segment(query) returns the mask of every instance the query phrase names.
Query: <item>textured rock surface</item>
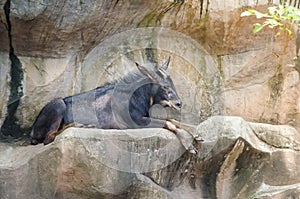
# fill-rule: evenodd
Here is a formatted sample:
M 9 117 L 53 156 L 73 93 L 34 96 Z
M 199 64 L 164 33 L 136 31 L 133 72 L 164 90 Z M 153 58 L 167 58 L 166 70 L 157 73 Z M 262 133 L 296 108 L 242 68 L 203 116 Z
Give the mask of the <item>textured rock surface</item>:
M 0 26 L 0 50 L 5 58 L 10 48 L 8 25 L 11 24 L 11 44 L 22 65 L 24 76 L 22 83 L 22 96 L 16 115 L 18 124 L 25 128 L 29 127 L 43 105 L 53 98 L 66 96 L 98 86 L 123 74 L 133 68 L 130 64 L 136 61 L 142 62 L 161 61 L 170 55 L 174 57 L 171 70 L 175 79 L 184 86 L 177 86 L 186 106 L 185 111 L 192 113 L 190 118 L 182 118 L 192 123 L 197 123 L 212 115 L 223 113 L 241 116 L 250 121 L 278 124 L 289 124 L 299 129 L 299 75 L 294 65 L 293 59 L 296 55 L 295 35 L 289 38 L 283 37 L 275 37 L 274 31 L 270 30 L 263 31 L 256 35 L 251 34 L 252 25 L 257 19 L 238 17 L 245 6 L 252 6 L 264 11 L 271 1 L 202 1 L 194 0 L 183 3 L 174 3 L 168 0 L 158 1 L 97 1 L 92 3 L 88 1 L 21 1 L 13 0 L 9 1 L 1 0 L 0 7 L 4 8 L 5 2 L 10 2 L 9 17 L 5 16 L 4 9 L 0 10 L 1 21 Z M 1 122 L 7 113 L 6 109 L 9 90 L 6 84 L 1 84 L 4 95 L 1 95 Z M 162 30 L 149 30 L 145 36 L 139 28 L 157 27 Z M 7 73 L 1 73 L 1 81 L 8 79 Z M 172 31 L 178 33 L 171 36 L 163 34 Z M 220 92 L 223 88 L 220 83 L 222 79 L 225 92 Z M 9 67 L 1 67 L 4 71 L 9 71 Z M 212 55 L 207 61 L 205 54 Z M 215 78 L 208 73 L 216 74 Z
M 1 198 L 63 198 L 147 198 L 270 198 L 296 198 L 300 196 L 299 188 L 300 184 L 299 151 L 300 139 L 293 128 L 284 126 L 277 126 L 255 123 L 248 123 L 238 117 L 218 117 L 210 118 L 197 126 L 197 133 L 204 137 L 207 141 L 197 147 L 199 151 L 199 155 L 192 155 L 185 152 L 174 135 L 166 130 L 160 129 L 127 130 L 125 131 L 70 128 L 57 137 L 55 142 L 46 146 L 41 145 L 33 146 L 19 146 L 1 143 L 0 166 Z M 269 140 L 277 140 L 276 146 L 258 138 L 257 134 L 262 134 L 272 132 L 269 136 Z M 289 135 L 289 140 L 281 139 L 282 134 Z
M 167 131 L 141 130 L 123 132 L 79 129 L 71 129 L 63 133 L 56 142 L 48 146 L 18 146 L 14 144 L 0 144 L 0 198 L 154 198 L 267 198 L 299 198 L 299 148 L 300 110 L 299 101 L 299 58 L 293 63 L 300 45 L 296 33 L 289 37 L 275 37 L 275 31 L 265 30 L 256 35 L 252 34 L 252 24 L 256 22 L 255 18 L 241 18 L 240 13 L 249 6 L 264 11 L 271 4 L 279 1 L 260 0 L 247 1 L 189 0 L 179 4 L 169 0 L 129 0 L 96 1 L 36 0 L 27 1 L 11 0 L 0 0 L 0 127 L 9 112 L 7 107 L 15 102 L 12 93 L 19 94 L 20 102 L 15 113 L 16 123 L 24 128 L 29 127 L 44 104 L 51 99 L 85 91 L 117 78 L 132 70 L 135 61 L 145 64 L 152 62 L 163 62 L 170 54 L 172 58 L 170 72 L 185 105 L 178 119 L 195 124 L 210 118 L 198 126 L 198 131 L 205 139 L 205 143 L 198 146 L 199 156 L 184 154 L 175 137 Z M 19 60 L 22 67 L 22 74 L 13 82 L 9 73 Z M 218 114 L 241 116 L 250 122 L 265 122 L 269 124 L 248 123 L 239 118 L 209 117 Z M 155 149 L 165 145 L 172 148 L 164 151 Z M 136 153 L 122 154 L 128 150 L 141 150 Z M 10 86 L 19 83 L 23 84 L 11 90 Z M 112 140 L 113 145 L 104 144 L 107 139 Z M 299 5 L 299 0 L 291 1 L 294 5 Z M 270 124 L 282 124 L 291 126 L 275 126 Z M 146 138 L 140 135 L 132 136 L 139 133 L 146 134 Z M 160 115 L 169 114 L 163 111 Z
M 2 119 L 4 116 L 5 115 L 1 115 L 6 113 L 7 104 L 6 103 L 8 96 L 8 92 L 7 87 L 9 80 L 9 75 L 8 77 L 9 71 L 9 58 L 7 53 L 0 53 L 0 91 L 0 100 L 1 98 L 0 105 L 1 110 L 0 113 L 0 124 L 2 124 Z

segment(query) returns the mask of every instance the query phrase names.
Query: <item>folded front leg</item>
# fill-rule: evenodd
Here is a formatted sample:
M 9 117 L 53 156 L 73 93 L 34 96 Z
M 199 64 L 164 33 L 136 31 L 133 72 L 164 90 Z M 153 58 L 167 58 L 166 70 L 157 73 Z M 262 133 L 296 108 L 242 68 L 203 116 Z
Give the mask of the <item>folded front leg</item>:
M 149 125 L 147 125 L 147 128 L 164 128 L 169 130 L 174 133 L 179 140 L 180 142 L 185 148 L 187 150 L 191 153 L 195 154 L 197 152 L 196 148 L 192 145 L 194 138 L 193 134 L 192 134 L 185 130 L 177 127 L 177 126 L 170 121 L 155 119 L 151 118 L 151 121 Z
M 169 121 L 166 121 L 166 129 L 167 129 L 175 133 L 175 134 L 181 143 L 190 153 L 195 154 L 197 153 L 197 149 L 192 145 L 194 138 L 193 134 L 192 134 L 184 129 L 176 127 L 176 125 L 175 125 Z
M 193 136 L 196 141 L 204 141 L 203 138 L 199 135 L 195 133 L 197 133 L 196 130 L 196 126 L 194 125 L 189 124 L 180 122 L 174 119 L 169 119 L 168 121 L 175 125 L 178 128 L 183 129 L 185 130 Z

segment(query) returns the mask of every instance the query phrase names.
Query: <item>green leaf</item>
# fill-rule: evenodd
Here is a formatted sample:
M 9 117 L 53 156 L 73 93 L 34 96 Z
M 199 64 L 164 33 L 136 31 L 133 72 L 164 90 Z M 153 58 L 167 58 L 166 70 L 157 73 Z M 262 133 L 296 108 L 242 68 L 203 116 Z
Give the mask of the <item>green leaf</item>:
M 284 6 L 280 4 L 278 7 L 278 10 L 283 10 L 284 8 Z
M 273 27 L 278 26 L 280 24 L 277 20 L 273 19 L 266 19 L 265 23 L 272 26 Z
M 264 28 L 264 26 L 258 23 L 257 23 L 253 25 L 255 26 L 254 27 L 253 32 L 254 34 L 260 31 Z
M 245 12 L 241 13 L 241 17 L 249 16 L 254 15 L 254 14 L 253 10 L 246 10 L 248 11 L 243 11 Z
M 270 7 L 268 8 L 269 12 L 271 15 L 275 15 L 276 10 L 277 12 L 277 7 L 273 6 L 275 7 Z
M 286 30 L 290 36 L 292 33 L 292 31 L 290 29 L 286 28 Z
M 295 12 L 295 13 L 293 17 L 293 21 L 298 22 L 299 24 L 300 18 L 300 11 L 299 11 Z
M 241 14 L 242 17 L 255 15 L 257 19 L 265 18 L 264 22 L 262 24 L 258 23 L 254 24 L 253 33 L 256 33 L 260 31 L 266 26 L 270 28 L 278 28 L 279 30 L 276 34 L 277 36 L 281 34 L 282 30 L 283 32 L 287 31 L 287 32 L 290 36 L 293 32 L 290 29 L 291 25 L 294 24 L 300 26 L 300 9 L 293 6 L 291 6 L 287 3 L 283 4 L 281 4 L 277 6 L 273 6 L 268 8 L 268 12 L 266 13 L 262 13 L 256 10 L 248 10 L 242 13 Z
M 256 17 L 256 18 L 260 19 L 261 18 L 269 16 L 268 15 L 255 10 L 253 10 Z

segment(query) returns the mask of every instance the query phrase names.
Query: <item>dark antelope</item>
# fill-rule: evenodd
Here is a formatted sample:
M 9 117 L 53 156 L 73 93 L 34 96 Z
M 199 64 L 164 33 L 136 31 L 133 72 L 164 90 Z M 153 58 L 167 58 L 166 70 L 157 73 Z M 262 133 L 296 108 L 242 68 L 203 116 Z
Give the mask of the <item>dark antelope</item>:
M 152 105 L 158 104 L 164 107 L 171 107 L 178 110 L 182 107 L 182 103 L 177 93 L 172 80 L 166 72 L 170 61 L 170 57 L 161 67 L 157 67 L 151 68 L 142 66 L 136 63 L 138 71 L 130 74 L 122 78 L 118 81 L 113 82 L 84 93 L 64 98 L 55 99 L 50 102 L 41 110 L 32 127 L 31 140 L 32 144 L 44 143 L 45 145 L 50 143 L 54 140 L 56 136 L 66 128 L 76 124 L 89 125 L 103 129 L 121 129 L 144 128 L 165 128 L 175 133 L 183 145 L 193 153 L 194 147 L 186 145 L 182 129 L 178 128 L 182 125 L 174 120 L 164 120 L 151 118 L 149 112 Z M 188 124 L 186 127 L 189 128 Z

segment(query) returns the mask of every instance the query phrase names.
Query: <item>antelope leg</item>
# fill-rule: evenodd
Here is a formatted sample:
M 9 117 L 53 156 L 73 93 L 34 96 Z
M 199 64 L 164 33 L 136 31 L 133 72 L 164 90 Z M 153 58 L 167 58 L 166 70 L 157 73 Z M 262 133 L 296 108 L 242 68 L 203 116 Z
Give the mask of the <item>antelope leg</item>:
M 77 126 L 78 124 L 74 122 L 64 126 L 62 129 L 58 130 L 58 127 L 53 130 L 52 130 L 48 132 L 46 137 L 43 142 L 44 144 L 45 145 L 46 145 L 54 141 L 55 137 L 60 134 L 65 130 L 68 128 Z
M 185 130 L 186 129 L 179 128 L 175 125 L 169 121 L 166 121 L 165 126 L 165 128 L 175 133 L 175 134 L 181 143 L 185 148 L 187 150 L 191 153 L 194 154 L 198 153 L 197 152 L 196 148 L 194 147 L 192 143 L 193 143 L 194 137 L 191 133 Z
M 180 122 L 174 119 L 169 119 L 168 121 L 175 125 L 178 128 L 186 130 L 189 134 L 193 136 L 193 138 L 197 141 L 204 141 L 203 138 L 196 134 L 196 126 L 194 125 L 189 124 Z

